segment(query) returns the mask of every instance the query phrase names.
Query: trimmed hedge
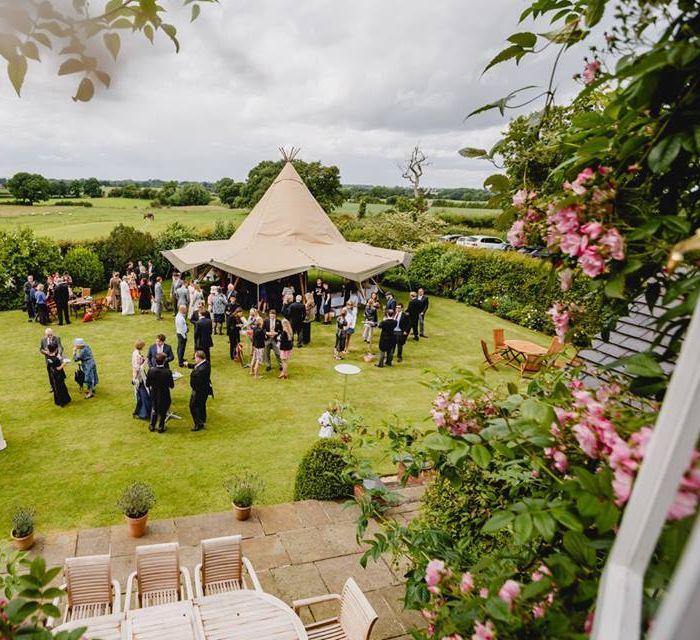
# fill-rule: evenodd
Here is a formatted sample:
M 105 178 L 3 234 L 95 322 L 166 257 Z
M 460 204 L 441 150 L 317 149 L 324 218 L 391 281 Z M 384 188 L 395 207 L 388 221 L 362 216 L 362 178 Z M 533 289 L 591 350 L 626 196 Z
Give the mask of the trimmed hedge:
M 103 265 L 98 256 L 95 252 L 88 248 L 78 246 L 69 250 L 64 257 L 62 266 L 62 270 L 71 274 L 74 285 L 90 288 L 94 290 L 98 290 L 105 287 L 105 277 Z
M 352 486 L 344 476 L 344 471 L 346 467 L 347 446 L 339 440 L 332 438 L 323 438 L 316 441 L 300 461 L 297 471 L 294 492 L 294 500 L 331 500 L 348 497 L 352 492 Z

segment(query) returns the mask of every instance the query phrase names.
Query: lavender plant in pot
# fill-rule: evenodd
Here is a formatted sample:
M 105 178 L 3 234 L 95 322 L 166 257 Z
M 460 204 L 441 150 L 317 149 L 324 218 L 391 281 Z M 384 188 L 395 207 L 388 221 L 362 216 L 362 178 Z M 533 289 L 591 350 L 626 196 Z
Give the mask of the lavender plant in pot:
M 33 508 L 24 506 L 18 506 L 15 510 L 12 519 L 12 523 L 11 536 L 17 549 L 21 551 L 29 549 L 33 546 L 34 542 L 35 511 Z
M 250 516 L 252 505 L 255 500 L 264 491 L 264 484 L 257 474 L 246 471 L 232 476 L 224 481 L 224 486 L 232 503 L 235 515 L 238 520 L 247 520 Z
M 119 508 L 125 516 L 127 521 L 129 536 L 138 538 L 143 536 L 147 527 L 148 514 L 150 510 L 156 502 L 156 498 L 151 486 L 142 482 L 134 482 L 127 486 L 122 493 L 117 503 Z

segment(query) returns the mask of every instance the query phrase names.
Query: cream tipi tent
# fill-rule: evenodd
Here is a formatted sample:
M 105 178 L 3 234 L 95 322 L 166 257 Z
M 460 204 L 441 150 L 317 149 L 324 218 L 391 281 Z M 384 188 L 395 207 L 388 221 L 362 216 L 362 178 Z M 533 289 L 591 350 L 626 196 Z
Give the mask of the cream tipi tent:
M 361 282 L 390 268 L 399 265 L 408 266 L 412 255 L 405 252 L 374 247 L 364 243 L 346 241 L 306 186 L 291 162 L 288 160 L 275 180 L 230 239 L 215 241 L 191 242 L 179 249 L 163 251 L 163 255 L 180 271 L 186 271 L 209 265 L 258 284 L 301 273 L 314 268 L 336 274 L 355 282 Z

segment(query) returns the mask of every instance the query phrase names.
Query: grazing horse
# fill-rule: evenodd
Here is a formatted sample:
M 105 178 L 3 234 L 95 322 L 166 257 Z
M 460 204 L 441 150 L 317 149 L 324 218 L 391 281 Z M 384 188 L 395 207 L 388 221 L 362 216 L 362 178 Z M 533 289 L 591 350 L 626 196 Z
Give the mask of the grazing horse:
M 154 214 L 151 212 L 145 212 L 143 215 L 143 219 L 145 220 L 149 220 L 154 221 Z

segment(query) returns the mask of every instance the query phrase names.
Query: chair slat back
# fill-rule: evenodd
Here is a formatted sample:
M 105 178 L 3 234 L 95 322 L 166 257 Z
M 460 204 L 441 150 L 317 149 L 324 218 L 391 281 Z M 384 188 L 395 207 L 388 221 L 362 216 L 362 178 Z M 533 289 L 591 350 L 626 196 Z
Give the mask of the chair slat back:
M 166 543 L 152 545 L 136 546 L 136 557 L 138 588 L 140 595 L 150 592 L 172 590 L 179 591 L 180 585 L 180 575 L 178 543 Z
M 541 369 L 542 361 L 543 356 L 531 355 L 527 355 L 526 359 L 523 363 L 521 369 L 521 373 L 536 373 Z
M 493 333 L 494 351 L 502 350 L 506 348 L 504 333 L 504 328 L 497 328 L 493 329 Z
M 70 608 L 90 604 L 105 604 L 111 607 L 112 599 L 111 568 L 110 555 L 94 555 L 66 559 L 64 567 L 64 573 L 66 581 L 68 604 Z
M 242 577 L 241 542 L 241 535 L 231 536 L 202 540 L 201 544 L 202 550 L 202 583 L 205 585 L 217 582 L 235 580 L 240 582 Z
M 493 365 L 493 361 L 490 354 L 488 350 L 488 346 L 484 340 L 480 340 L 483 353 L 485 360 L 489 365 Z
M 545 355 L 545 357 L 558 354 L 564 349 L 564 344 L 558 337 L 554 337 Z
M 368 640 L 373 626 L 377 619 L 377 614 L 355 581 L 349 577 L 344 586 L 341 595 L 341 608 L 339 622 L 348 640 Z

